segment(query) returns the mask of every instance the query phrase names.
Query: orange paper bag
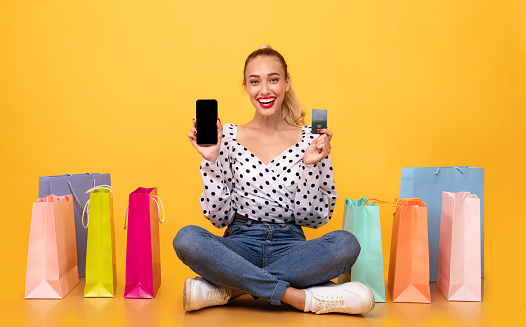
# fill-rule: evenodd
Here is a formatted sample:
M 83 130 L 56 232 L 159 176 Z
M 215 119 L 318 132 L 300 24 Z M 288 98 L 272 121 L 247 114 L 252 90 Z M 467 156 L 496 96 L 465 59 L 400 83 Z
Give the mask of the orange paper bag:
M 28 251 L 25 292 L 25 299 L 40 298 L 61 299 L 73 289 L 79 282 L 77 263 L 77 255 L 75 225 L 72 196 L 70 195 L 59 197 L 51 195 L 38 200 L 33 205 Z
M 420 199 L 397 199 L 392 231 L 391 247 L 388 280 L 388 288 L 393 302 L 406 302 L 431 303 L 429 280 L 429 258 L 428 241 L 427 218 L 427 209 L 425 203 Z
M 481 279 L 480 275 L 481 265 L 481 218 L 481 202 L 477 196 L 468 192 L 461 192 L 457 193 L 443 192 L 441 211 L 440 233 L 438 255 L 437 287 L 449 301 L 481 301 Z

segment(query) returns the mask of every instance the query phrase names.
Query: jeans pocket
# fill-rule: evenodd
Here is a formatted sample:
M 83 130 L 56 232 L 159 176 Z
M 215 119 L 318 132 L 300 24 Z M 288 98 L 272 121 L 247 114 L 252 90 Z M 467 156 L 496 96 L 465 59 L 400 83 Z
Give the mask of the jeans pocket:
M 301 227 L 295 224 L 284 224 L 283 226 L 287 232 L 293 235 L 302 239 L 302 240 L 306 240 L 306 238 L 303 231 Z
M 240 233 L 244 230 L 245 226 L 245 224 L 232 224 L 228 226 L 223 236 L 225 238 L 231 236 L 236 235 Z

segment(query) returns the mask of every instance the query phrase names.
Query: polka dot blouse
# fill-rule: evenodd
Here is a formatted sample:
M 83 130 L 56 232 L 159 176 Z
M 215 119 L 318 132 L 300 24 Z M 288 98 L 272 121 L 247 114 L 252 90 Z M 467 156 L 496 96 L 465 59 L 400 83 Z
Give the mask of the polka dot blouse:
M 199 199 L 204 215 L 215 227 L 222 228 L 230 224 L 236 213 L 250 219 L 275 223 L 294 222 L 298 225 L 313 228 L 318 228 L 330 220 L 335 206 L 337 195 L 330 156 L 326 157 L 316 164 L 306 165 L 302 162 L 304 151 L 319 134 L 311 134 L 311 126 L 302 127 L 302 140 L 284 151 L 267 165 L 261 161 L 245 147 L 236 142 L 237 125 L 226 123 L 223 127 L 223 137 L 218 159 L 213 163 L 202 158 L 200 170 L 203 186 L 203 193 Z

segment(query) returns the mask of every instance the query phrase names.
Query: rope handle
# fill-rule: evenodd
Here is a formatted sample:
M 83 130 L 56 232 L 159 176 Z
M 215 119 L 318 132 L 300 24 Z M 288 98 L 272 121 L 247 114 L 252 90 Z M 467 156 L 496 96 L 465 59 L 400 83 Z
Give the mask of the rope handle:
M 462 170 L 458 167 L 452 167 L 450 168 L 455 168 L 462 174 L 464 174 Z M 437 169 L 435 173 L 433 174 L 436 175 L 439 173 L 440 169 L 440 167 L 437 167 Z
M 81 203 L 73 188 L 73 187 L 70 181 L 68 179 L 67 183 L 72 194 L 76 202 L 79 206 L 81 208 L 85 207 L 81 204 Z M 93 187 L 96 187 L 96 181 L 97 180 L 93 179 Z M 71 174 L 67 174 L 65 175 L 71 176 Z M 89 174 L 88 172 L 87 174 Z
M 151 199 L 155 201 L 157 205 L 158 211 L 158 219 L 161 224 L 164 223 L 165 219 L 165 213 L 163 203 L 159 196 L 155 195 L 152 195 Z M 163 213 L 163 218 L 161 222 L 160 218 L 160 214 L 161 208 Z M 159 204 L 160 202 L 161 206 L 159 208 Z M 156 200 L 157 198 L 159 201 L 159 202 Z
M 109 185 L 98 185 L 100 186 L 95 186 L 92 188 L 86 191 L 85 194 L 90 193 L 95 190 L 101 189 L 105 189 L 110 191 L 110 197 L 114 196 L 113 195 L 113 190 L 111 186 Z
M 129 205 L 128 203 L 125 215 L 124 229 L 126 230 L 128 225 L 127 221 L 128 217 Z
M 81 220 L 82 222 L 83 228 L 88 228 L 89 224 L 89 214 L 90 200 L 89 198 L 84 206 Z M 106 189 L 110 191 L 110 196 L 111 198 L 113 194 L 113 190 L 111 186 L 107 185 L 98 185 L 100 186 L 95 186 L 92 188 L 86 191 L 85 193 L 89 193 L 95 190 L 102 189 Z M 86 225 L 84 222 L 84 216 L 86 213 Z
M 81 220 L 83 228 L 86 229 L 88 228 L 89 222 L 89 214 L 90 200 L 89 198 L 84 206 Z M 84 217 L 85 213 L 86 215 L 87 220 L 86 221 L 86 225 L 84 222 Z
M 478 196 L 469 192 L 463 192 L 462 197 L 463 198 L 478 198 Z M 442 195 L 447 197 L 449 201 L 453 201 L 455 198 L 454 193 L 446 192 Z
M 43 198 L 37 199 L 37 202 L 45 202 L 47 203 L 54 202 L 51 196 L 52 195 L 47 195 Z M 56 198 L 56 202 L 58 202 L 60 204 L 63 199 L 66 199 L 66 201 L 69 201 L 69 198 L 66 196 L 55 196 Z
M 403 203 L 414 202 L 419 202 L 425 204 L 421 199 L 417 198 L 412 198 L 398 199 L 397 201 L 393 202 L 383 201 L 378 199 L 372 198 L 368 198 L 367 201 L 371 201 L 375 203 L 377 203 L 396 208 L 394 214 L 393 212 L 393 216 L 396 212 L 396 209 L 401 208 L 401 204 Z
M 164 223 L 165 219 L 165 213 L 163 203 L 161 199 L 156 195 L 151 195 L 150 201 L 151 200 L 152 200 L 156 203 L 158 211 L 158 220 L 160 224 Z M 124 229 L 127 229 L 128 223 L 127 219 L 128 221 L 129 203 L 126 210 Z M 163 216 L 162 222 L 160 219 L 160 212 L 162 208 Z M 159 207 L 159 203 L 161 204 Z M 156 200 L 158 199 L 159 201 Z

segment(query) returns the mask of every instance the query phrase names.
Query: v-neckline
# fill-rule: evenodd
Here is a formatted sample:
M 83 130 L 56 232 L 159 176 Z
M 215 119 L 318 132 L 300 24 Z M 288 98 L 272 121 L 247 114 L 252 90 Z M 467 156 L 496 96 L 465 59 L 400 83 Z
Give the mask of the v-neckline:
M 241 144 L 237 141 L 237 137 L 238 129 L 239 126 L 234 124 L 235 127 L 233 135 L 233 141 L 235 142 L 258 160 L 258 162 L 262 164 L 265 168 L 267 168 L 283 155 L 284 153 L 289 151 L 291 148 L 295 147 L 299 147 L 299 145 L 304 141 L 305 133 L 303 129 L 305 128 L 302 125 L 301 132 L 302 135 L 301 140 L 287 148 L 275 157 L 268 163 L 266 164 L 257 156 L 250 150 L 245 146 Z

